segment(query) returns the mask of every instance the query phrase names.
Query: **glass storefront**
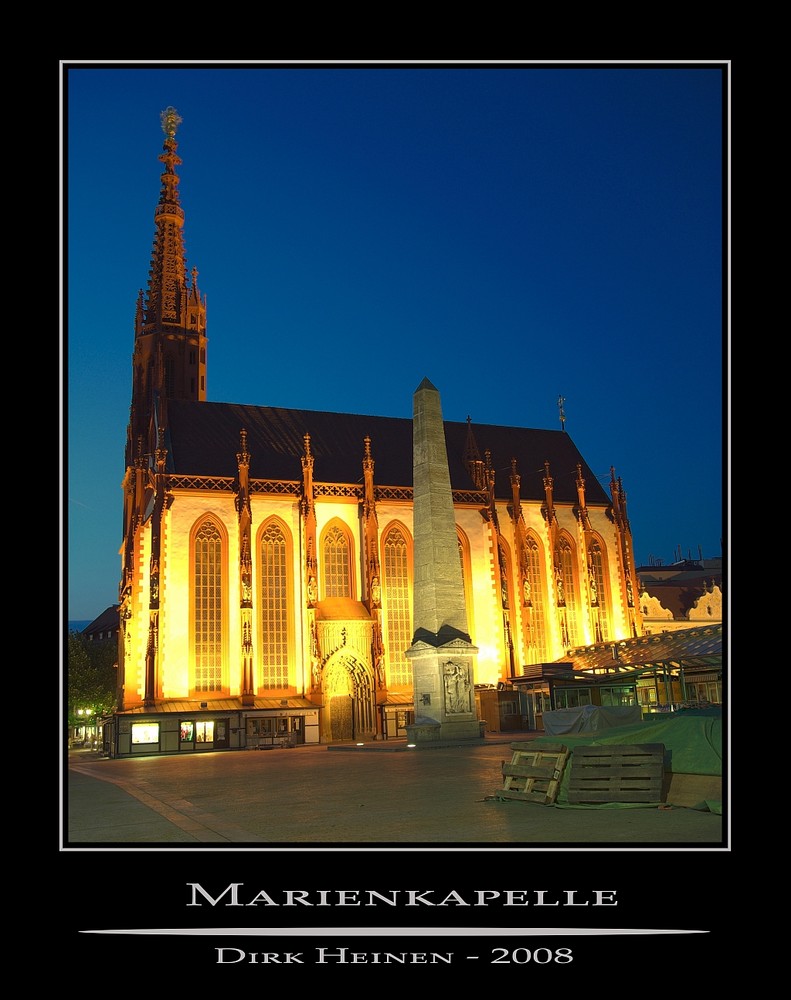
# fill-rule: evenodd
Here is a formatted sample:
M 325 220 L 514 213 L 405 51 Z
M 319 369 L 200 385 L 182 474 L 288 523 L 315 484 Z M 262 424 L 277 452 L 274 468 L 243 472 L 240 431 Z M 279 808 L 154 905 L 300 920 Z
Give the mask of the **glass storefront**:
M 131 741 L 133 745 L 158 744 L 160 739 L 160 724 L 155 722 L 144 722 L 142 723 L 133 723 L 131 727 Z
M 304 743 L 304 719 L 300 716 L 270 716 L 266 717 L 248 717 L 246 721 L 246 729 L 247 745 L 252 747 L 267 745 L 288 745 L 293 746 Z
M 228 733 L 229 729 L 228 719 L 210 719 L 206 720 L 183 719 L 179 721 L 179 749 L 188 751 L 202 748 L 209 744 L 214 748 L 220 749 L 225 748 L 229 745 Z
M 581 688 L 571 687 L 567 688 L 555 686 L 553 692 L 555 710 L 580 708 L 592 704 L 591 696 L 591 692 L 589 688 Z
M 384 739 L 393 739 L 406 736 L 406 726 L 414 724 L 415 714 L 413 710 L 404 706 L 400 706 L 384 705 Z

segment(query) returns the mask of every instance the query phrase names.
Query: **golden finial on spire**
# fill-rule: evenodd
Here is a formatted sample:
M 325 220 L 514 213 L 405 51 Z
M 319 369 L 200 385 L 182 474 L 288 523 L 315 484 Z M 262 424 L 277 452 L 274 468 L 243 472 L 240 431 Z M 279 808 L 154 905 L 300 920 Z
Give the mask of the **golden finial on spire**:
M 162 128 L 167 138 L 171 140 L 175 138 L 178 125 L 182 123 L 183 119 L 178 114 L 174 107 L 169 106 L 160 114 Z

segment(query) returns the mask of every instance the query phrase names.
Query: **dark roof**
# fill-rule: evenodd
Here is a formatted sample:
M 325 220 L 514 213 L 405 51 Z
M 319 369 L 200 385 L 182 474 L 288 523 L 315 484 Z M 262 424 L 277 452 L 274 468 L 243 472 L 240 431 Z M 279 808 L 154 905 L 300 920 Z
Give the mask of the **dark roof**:
M 703 587 L 695 588 L 672 586 L 665 585 L 659 586 L 653 583 L 649 583 L 642 588 L 641 594 L 647 594 L 649 598 L 653 598 L 659 601 L 661 607 L 672 614 L 674 620 L 686 620 L 690 611 L 705 591 Z
M 119 610 L 119 605 L 116 604 L 109 607 L 83 629 L 81 634 L 88 635 L 119 630 L 120 625 Z
M 706 569 L 699 567 L 695 569 L 688 569 L 675 572 L 657 572 L 650 568 L 638 567 L 636 571 L 641 581 L 645 584 L 650 584 L 659 586 L 668 585 L 682 585 L 699 584 L 704 587 L 708 581 L 720 582 L 724 576 L 721 567 Z
M 355 484 L 363 481 L 364 437 L 370 437 L 376 485 L 409 488 L 412 484 L 412 419 L 226 403 L 168 401 L 168 470 L 173 475 L 235 478 L 241 430 L 246 430 L 251 479 L 300 481 L 305 433 L 310 434 L 310 445 L 314 460 L 313 478 L 317 482 Z M 569 435 L 563 431 L 472 424 L 472 429 L 481 459 L 490 450 L 498 499 L 511 498 L 510 474 L 512 457 L 521 480 L 520 495 L 525 500 L 544 500 L 545 460 L 554 481 L 554 500 L 563 503 L 577 502 L 576 477 L 579 463 L 586 486 L 586 504 L 609 505 L 611 499 L 580 454 Z M 475 488 L 464 462 L 468 431 L 468 423 L 444 422 L 452 489 L 469 490 Z
M 675 620 L 687 620 L 690 611 L 707 593 L 711 593 L 714 587 L 723 588 L 723 576 L 721 570 L 705 570 L 701 567 L 694 570 L 682 570 L 665 578 L 653 576 L 650 570 L 639 569 L 640 591 L 659 601 L 662 607 L 671 612 Z

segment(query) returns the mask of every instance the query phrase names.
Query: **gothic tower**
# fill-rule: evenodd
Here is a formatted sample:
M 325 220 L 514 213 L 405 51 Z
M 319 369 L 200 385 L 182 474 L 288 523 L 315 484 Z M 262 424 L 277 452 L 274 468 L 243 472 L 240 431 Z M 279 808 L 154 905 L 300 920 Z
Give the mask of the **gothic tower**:
M 118 595 L 120 608 L 118 702 L 124 708 L 125 665 L 130 645 L 130 622 L 134 616 L 147 613 L 147 641 L 145 661 L 145 704 L 153 704 L 156 697 L 156 669 L 159 640 L 161 522 L 167 508 L 166 483 L 167 452 L 165 445 L 168 423 L 167 400 L 206 401 L 206 305 L 197 288 L 197 269 L 192 269 L 190 282 L 187 273 L 183 236 L 184 212 L 179 203 L 177 166 L 183 161 L 177 156 L 176 130 L 182 120 L 172 106 L 160 113 L 165 140 L 159 159 L 164 164 L 159 201 L 155 211 L 155 232 L 147 292 L 139 291 L 136 310 L 131 400 L 125 458 L 122 569 Z M 133 578 L 143 570 L 142 528 L 148 519 L 152 525 L 147 555 L 148 571 L 147 598 L 141 592 L 133 593 Z
M 146 295 L 139 293 L 135 319 L 132 398 L 127 446 L 127 467 L 134 465 L 139 453 L 152 454 L 156 448 L 160 428 L 167 426 L 166 407 L 168 399 L 204 401 L 206 397 L 206 305 L 197 288 L 197 269 L 193 268 L 188 278 L 183 237 L 184 212 L 179 203 L 177 166 L 183 162 L 177 154 L 176 130 L 182 120 L 174 108 L 169 107 L 160 114 L 165 140 L 159 159 L 164 165 L 160 196 L 155 212 L 155 233 Z

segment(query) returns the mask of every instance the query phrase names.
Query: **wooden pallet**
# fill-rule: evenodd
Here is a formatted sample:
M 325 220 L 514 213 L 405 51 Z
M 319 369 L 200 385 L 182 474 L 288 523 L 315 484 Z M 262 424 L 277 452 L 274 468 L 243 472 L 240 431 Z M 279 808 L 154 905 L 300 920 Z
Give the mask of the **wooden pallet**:
M 529 742 L 510 743 L 512 751 L 512 759 L 510 763 L 502 762 L 503 786 L 496 794 L 496 798 L 527 801 L 543 804 L 551 804 L 556 800 L 563 771 L 569 756 L 568 748 L 563 744 L 547 744 L 537 747 Z
M 664 770 L 664 743 L 651 744 L 587 746 L 575 747 L 572 755 L 568 784 L 568 803 L 631 802 L 658 803 L 662 801 L 662 789 Z

